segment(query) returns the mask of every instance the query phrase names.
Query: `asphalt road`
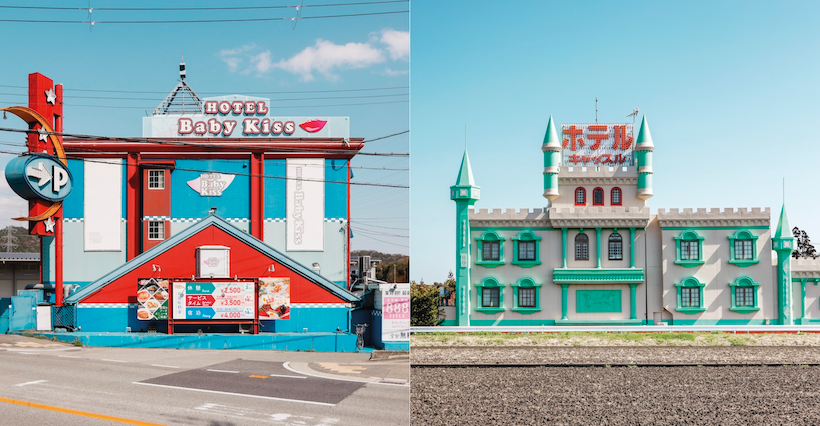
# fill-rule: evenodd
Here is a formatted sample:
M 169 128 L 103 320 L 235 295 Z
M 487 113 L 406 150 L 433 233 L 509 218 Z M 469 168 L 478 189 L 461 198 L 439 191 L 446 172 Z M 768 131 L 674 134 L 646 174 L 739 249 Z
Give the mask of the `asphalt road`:
M 269 424 L 278 425 L 409 425 L 409 360 L 368 361 L 369 354 L 303 353 L 264 351 L 83 348 L 36 339 L 0 337 L 0 423 L 12 425 L 61 425 L 143 424 L 220 426 Z

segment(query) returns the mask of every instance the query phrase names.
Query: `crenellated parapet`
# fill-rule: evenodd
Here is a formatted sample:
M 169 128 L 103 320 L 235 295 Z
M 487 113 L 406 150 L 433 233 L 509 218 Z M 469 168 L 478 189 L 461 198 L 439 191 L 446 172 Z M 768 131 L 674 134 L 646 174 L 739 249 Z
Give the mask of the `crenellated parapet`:
M 595 207 L 559 208 L 552 208 L 548 210 L 551 226 L 556 228 L 645 228 L 649 222 L 650 216 L 649 207 L 625 207 L 593 206 Z
M 637 169 L 635 166 L 623 167 L 611 167 L 607 166 L 597 167 L 565 167 L 561 167 L 558 176 L 559 185 L 575 186 L 588 185 L 610 185 L 625 186 L 638 184 Z
M 731 227 L 770 226 L 770 208 L 724 208 L 713 208 L 709 209 L 703 208 L 694 209 L 690 208 L 678 209 L 659 209 L 657 215 L 661 228 L 674 227 Z
M 820 280 L 820 258 L 815 259 L 807 258 L 800 258 L 792 260 L 792 280 Z
M 487 209 L 480 209 L 476 210 L 470 210 L 470 227 L 550 227 L 550 223 L 548 219 L 548 214 L 545 209 L 495 209 L 491 210 Z

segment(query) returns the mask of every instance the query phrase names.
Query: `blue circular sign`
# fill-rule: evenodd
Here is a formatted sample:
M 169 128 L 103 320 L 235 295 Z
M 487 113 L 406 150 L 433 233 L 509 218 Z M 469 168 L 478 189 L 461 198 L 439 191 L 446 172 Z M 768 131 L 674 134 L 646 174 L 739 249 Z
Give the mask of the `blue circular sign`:
M 21 197 L 28 200 L 37 198 L 53 202 L 61 201 L 68 196 L 73 186 L 73 178 L 67 167 L 54 156 L 38 154 L 17 157 L 8 163 L 5 170 L 6 179 L 12 189 Z

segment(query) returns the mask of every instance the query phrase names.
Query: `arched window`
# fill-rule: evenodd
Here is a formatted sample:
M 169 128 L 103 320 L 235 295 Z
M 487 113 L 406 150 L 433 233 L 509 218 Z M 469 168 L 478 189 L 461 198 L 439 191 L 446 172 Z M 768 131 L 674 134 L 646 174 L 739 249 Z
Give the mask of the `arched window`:
M 702 249 L 702 242 L 705 238 L 699 235 L 693 230 L 684 230 L 679 236 L 675 236 L 677 254 L 675 263 L 687 267 L 693 267 L 704 264 Z
M 623 241 L 621 236 L 616 232 L 610 235 L 608 245 L 608 256 L 609 260 L 623 260 Z
M 595 205 L 600 206 L 604 204 L 604 196 L 603 189 L 599 187 L 593 190 L 593 205 Z
M 622 205 L 621 193 L 621 189 L 618 187 L 614 187 L 611 191 L 611 205 Z
M 589 239 L 587 235 L 583 234 L 578 234 L 575 238 L 575 260 L 589 260 Z
M 580 206 L 582 206 L 586 205 L 586 193 L 584 188 L 580 187 L 576 189 L 575 194 L 575 205 Z

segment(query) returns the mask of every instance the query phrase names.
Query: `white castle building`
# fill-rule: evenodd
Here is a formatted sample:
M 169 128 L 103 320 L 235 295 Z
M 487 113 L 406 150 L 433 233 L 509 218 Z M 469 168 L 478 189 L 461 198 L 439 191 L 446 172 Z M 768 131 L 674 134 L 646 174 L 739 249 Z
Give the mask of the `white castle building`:
M 481 192 L 474 180 L 466 150 L 451 198 L 457 205 L 456 262 L 456 305 L 445 309 L 445 325 L 460 326 L 519 325 L 635 325 L 664 323 L 674 325 L 787 325 L 820 322 L 820 264 L 810 259 L 794 259 L 790 256 L 796 246 L 783 205 L 774 236 L 771 232 L 771 211 L 767 208 L 659 210 L 652 215 L 646 201 L 652 197 L 652 157 L 654 146 L 645 116 L 637 136 L 633 141 L 632 124 L 564 124 L 559 133 L 550 117 L 542 148 L 544 156 L 544 197 L 550 200 L 548 208 L 532 210 L 472 209 Z M 777 253 L 777 261 L 772 261 L 771 250 Z

